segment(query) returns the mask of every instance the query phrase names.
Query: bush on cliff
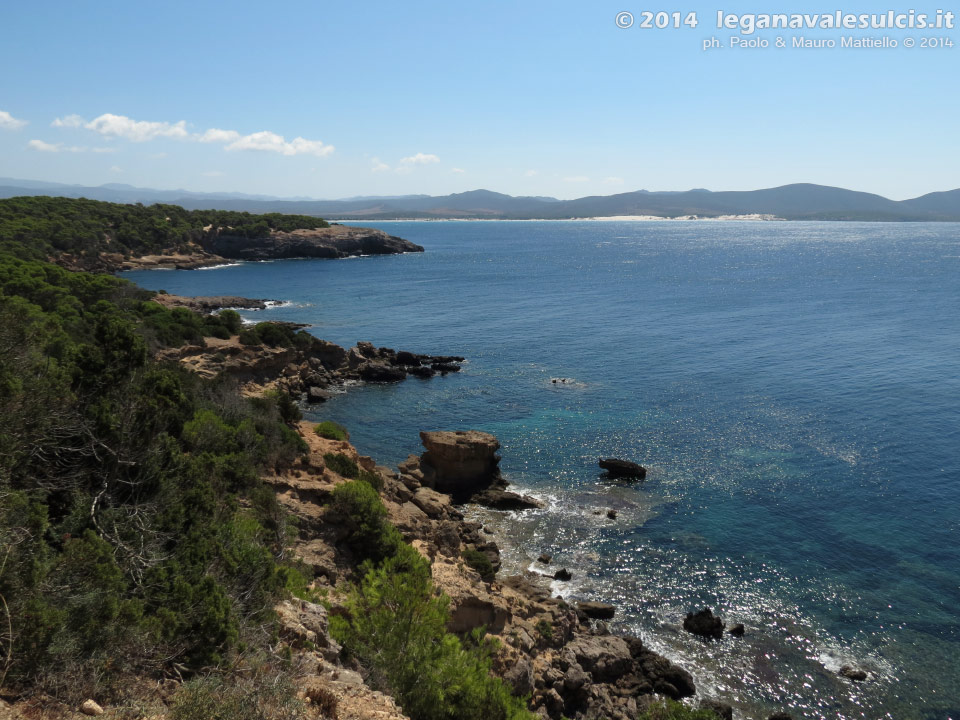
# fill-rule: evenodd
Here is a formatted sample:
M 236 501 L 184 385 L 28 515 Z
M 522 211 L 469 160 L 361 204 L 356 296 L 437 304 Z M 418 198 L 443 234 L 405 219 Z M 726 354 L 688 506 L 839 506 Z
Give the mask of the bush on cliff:
M 491 582 L 495 577 L 495 569 L 486 554 L 474 549 L 467 549 L 462 552 L 462 556 L 467 565 L 479 573 L 482 579 L 487 582 Z
M 376 490 L 363 480 L 351 480 L 336 487 L 333 492 L 330 507 L 334 516 L 346 524 L 349 533 L 346 540 L 347 544 L 355 555 L 362 560 L 380 561 L 393 556 L 404 543 L 398 531 L 387 519 L 387 512 Z
M 406 714 L 414 720 L 517 720 L 531 718 L 522 699 L 513 697 L 504 682 L 490 674 L 493 646 L 482 641 L 466 645 L 446 630 L 449 614 L 447 597 L 436 593 L 432 581 L 429 563 L 412 547 L 401 542 L 393 556 L 388 558 L 378 567 L 369 566 L 363 580 L 351 593 L 346 603 L 347 617 L 331 616 L 331 630 L 338 641 L 370 671 L 370 679 L 374 686 L 393 694 Z
M 358 478 L 360 470 L 356 462 L 345 454 L 328 452 L 324 454 L 324 461 L 327 468 L 340 475 L 345 478 L 352 479 Z
M 349 433 L 343 426 L 335 422 L 329 421 L 323 421 L 316 425 L 315 432 L 318 436 L 332 440 L 345 441 L 349 440 Z
M 294 460 L 305 450 L 301 439 L 286 425 L 276 399 L 246 400 L 224 381 L 206 382 L 174 365 L 159 365 L 148 359 L 148 345 L 177 344 L 210 325 L 204 317 L 143 302 L 146 293 L 118 278 L 70 272 L 51 264 L 0 251 L 0 488 L 0 681 L 8 688 L 41 689 L 70 701 L 100 694 L 129 672 L 161 672 L 174 664 L 188 669 L 213 666 L 233 656 L 242 643 L 265 642 L 262 628 L 291 578 L 281 561 L 289 538 L 285 515 L 259 477 L 264 471 Z

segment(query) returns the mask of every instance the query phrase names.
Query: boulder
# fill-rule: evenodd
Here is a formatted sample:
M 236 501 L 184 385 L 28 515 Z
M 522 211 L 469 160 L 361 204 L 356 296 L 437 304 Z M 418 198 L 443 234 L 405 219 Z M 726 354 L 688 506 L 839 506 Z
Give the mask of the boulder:
M 307 389 L 306 399 L 308 403 L 315 404 L 324 402 L 329 398 L 329 393 L 322 388 L 316 386 L 312 386 Z
M 731 636 L 739 638 L 745 634 L 745 628 L 743 624 L 736 624 L 729 629 L 728 632 Z
M 435 519 L 439 518 L 444 515 L 446 510 L 450 505 L 450 497 L 425 487 L 420 487 L 413 495 L 412 502 L 428 516 Z
M 542 504 L 532 497 L 496 488 L 491 488 L 471 497 L 471 502 L 498 510 L 510 511 L 543 508 Z
M 588 617 L 594 619 L 608 620 L 614 617 L 617 609 L 612 605 L 600 602 L 581 602 L 577 604 L 577 609 L 581 611 Z
M 504 681 L 510 686 L 514 695 L 520 697 L 528 696 L 532 694 L 534 690 L 534 678 L 533 669 L 529 660 L 521 659 L 515 663 L 503 676 Z
M 778 712 L 769 716 L 767 720 L 793 720 L 792 716 L 787 713 L 782 712 Z
M 538 558 L 538 562 L 545 564 L 549 564 L 552 560 L 552 555 L 545 553 L 541 553 Z
M 610 476 L 618 478 L 623 477 L 643 479 L 647 472 L 645 468 L 638 464 L 620 459 L 613 458 L 599 459 L 599 467 L 607 471 Z
M 568 581 L 572 579 L 572 575 L 570 571 L 566 568 L 562 568 L 556 571 L 553 577 L 553 579 L 561 581 Z
M 617 519 L 618 515 L 617 511 L 612 509 L 609 509 L 606 514 L 607 518 L 613 520 Z
M 574 692 L 578 691 L 586 685 L 590 684 L 590 677 L 578 663 L 571 663 L 563 677 L 563 686 L 566 691 Z
M 711 639 L 718 639 L 722 638 L 725 625 L 719 617 L 715 616 L 710 608 L 706 608 L 696 613 L 688 613 L 683 622 L 683 628 L 692 634 Z
M 611 635 L 579 637 L 566 646 L 565 650 L 572 654 L 579 665 L 592 676 L 595 681 L 604 682 L 615 681 L 632 670 L 633 666 L 633 660 L 628 643 L 623 638 Z
M 421 458 L 421 464 L 430 466 L 436 473 L 436 489 L 460 496 L 468 496 L 477 490 L 485 488 L 499 477 L 499 456 L 495 455 L 501 444 L 493 435 L 477 431 L 434 431 L 419 433 L 426 451 Z

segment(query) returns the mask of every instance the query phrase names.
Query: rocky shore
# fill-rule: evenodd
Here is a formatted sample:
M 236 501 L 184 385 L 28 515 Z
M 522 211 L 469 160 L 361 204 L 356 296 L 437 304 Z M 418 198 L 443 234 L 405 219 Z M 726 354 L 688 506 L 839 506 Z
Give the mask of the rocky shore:
M 676 699 L 692 697 L 696 690 L 690 673 L 646 647 L 641 638 L 613 636 L 598 615 L 608 618 L 613 607 L 586 603 L 576 607 L 551 594 L 536 576 L 484 577 L 463 559 L 470 551 L 484 554 L 496 571 L 500 566 L 499 547 L 482 525 L 466 521 L 453 496 L 498 484 L 499 476 L 496 437 L 477 432 L 422 432 L 426 453 L 409 458 L 395 471 L 359 454 L 348 442 L 319 438 L 305 422 L 300 432 L 310 445 L 309 460 L 296 469 L 268 478 L 283 505 L 297 517 L 300 534 L 294 550 L 312 572 L 317 586 L 327 592 L 334 614 L 349 582 L 356 579 L 357 563 L 341 542 L 348 530 L 325 506 L 335 487 L 346 480 L 325 466 L 323 456 L 332 452 L 346 454 L 383 481 L 381 495 L 390 518 L 406 540 L 431 561 L 434 584 L 450 598 L 450 632 L 467 633 L 481 627 L 500 641 L 494 667 L 519 696 L 529 696 L 531 709 L 546 718 L 632 720 L 660 696 Z M 332 682 L 354 672 L 355 688 L 363 684 L 363 668 L 342 663 L 338 646 L 326 631 L 326 610 L 300 601 L 286 604 L 283 614 L 287 634 L 311 639 L 320 668 L 316 682 Z

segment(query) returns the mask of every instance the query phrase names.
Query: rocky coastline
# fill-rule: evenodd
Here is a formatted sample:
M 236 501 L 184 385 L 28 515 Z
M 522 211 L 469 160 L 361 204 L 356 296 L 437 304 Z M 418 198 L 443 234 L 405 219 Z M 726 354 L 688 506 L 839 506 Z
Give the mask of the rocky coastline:
M 569 580 L 572 574 L 564 567 L 553 573 L 527 573 L 500 578 L 500 548 L 489 528 L 466 519 L 464 511 L 471 503 L 506 512 L 541 507 L 538 499 L 512 492 L 499 470 L 499 443 L 494 436 L 476 431 L 421 431 L 424 450 L 390 469 L 363 455 L 347 441 L 318 437 L 310 423 L 302 422 L 298 429 L 311 451 L 297 467 L 282 469 L 265 479 L 274 489 L 280 502 L 297 519 L 298 535 L 293 551 L 310 571 L 316 589 L 329 598 L 330 612 L 335 613 L 360 571 L 360 562 L 342 542 L 349 529 L 327 508 L 334 487 L 349 480 L 326 465 L 329 453 L 344 454 L 381 480 L 380 494 L 389 517 L 404 539 L 430 560 L 434 585 L 450 599 L 449 631 L 464 635 L 481 627 L 500 642 L 493 668 L 519 696 L 529 697 L 529 707 L 540 716 L 554 720 L 632 720 L 662 698 L 677 700 L 695 698 L 697 690 L 691 673 L 648 648 L 641 638 L 611 634 L 607 626 L 618 608 L 603 603 L 583 602 L 574 605 L 550 593 L 549 580 Z M 419 354 L 360 342 L 349 349 L 314 337 L 307 347 L 244 346 L 236 336 L 226 340 L 207 338 L 206 347 L 189 346 L 163 351 L 157 358 L 175 361 L 204 377 L 232 377 L 247 396 L 281 390 L 309 405 L 322 402 L 349 382 L 398 382 L 411 376 L 423 379 L 461 370 L 462 357 Z M 284 639 L 297 649 L 301 661 L 318 669 L 301 680 L 306 698 L 319 687 L 338 698 L 341 718 L 366 718 L 370 707 L 378 707 L 378 717 L 394 720 L 406 718 L 391 699 L 367 686 L 364 668 L 344 658 L 327 628 L 328 610 L 317 604 L 291 599 L 277 608 Z M 226 305 L 244 307 L 267 301 L 238 298 L 169 298 L 163 301 L 208 311 Z M 702 696 L 697 703 L 722 718 L 732 718 L 732 706 Z M 484 575 L 464 559 L 476 552 L 485 557 L 494 572 Z
M 102 252 L 93 257 L 59 256 L 49 258 L 71 269 L 113 273 L 123 271 L 149 269 L 197 269 L 227 264 L 238 261 L 256 261 L 297 258 L 317 258 L 336 259 L 350 257 L 424 252 L 424 247 L 377 229 L 338 225 L 323 228 L 295 230 L 290 232 L 272 231 L 266 236 L 253 238 L 231 233 L 231 228 L 209 229 L 202 236 L 182 247 L 162 252 L 138 255 L 116 252 Z

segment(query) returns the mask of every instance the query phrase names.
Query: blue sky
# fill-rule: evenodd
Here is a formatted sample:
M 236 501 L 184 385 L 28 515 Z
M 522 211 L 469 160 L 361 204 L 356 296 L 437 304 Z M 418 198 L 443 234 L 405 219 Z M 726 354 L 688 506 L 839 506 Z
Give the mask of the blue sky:
M 875 192 L 898 199 L 959 187 L 960 31 L 763 31 L 753 36 L 839 38 L 844 34 L 895 38 L 948 37 L 959 46 L 940 49 L 702 49 L 703 41 L 714 36 L 726 44 L 734 31 L 716 29 L 716 12 L 879 12 L 877 4 L 828 5 L 724 2 L 652 6 L 621 0 L 610 2 L 519 0 L 512 2 L 249 2 L 59 2 L 10 0 L 0 7 L 0 176 L 95 185 L 114 181 L 149 187 L 331 198 L 359 195 L 458 192 L 482 187 L 507 193 L 569 197 L 636 190 L 749 189 L 809 181 Z M 698 13 L 697 29 L 619 29 L 614 18 L 623 10 L 639 15 L 645 8 Z M 883 5 L 883 10 L 935 12 L 944 5 Z

